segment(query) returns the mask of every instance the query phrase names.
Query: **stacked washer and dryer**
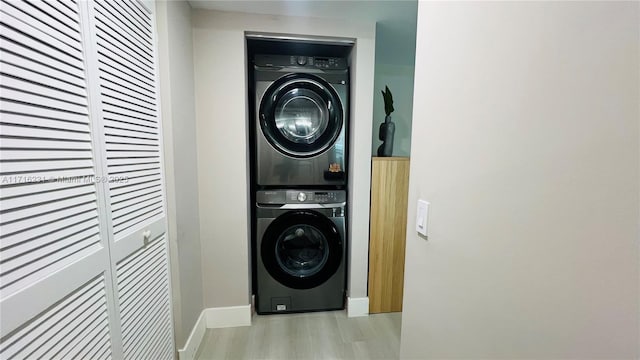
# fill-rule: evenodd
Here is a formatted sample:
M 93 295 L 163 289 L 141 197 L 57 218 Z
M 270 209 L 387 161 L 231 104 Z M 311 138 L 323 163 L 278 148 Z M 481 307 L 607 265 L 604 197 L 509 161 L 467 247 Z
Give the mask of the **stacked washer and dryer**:
M 253 58 L 253 86 L 255 98 L 253 162 L 254 198 L 255 202 L 253 239 L 255 308 L 259 314 L 343 309 L 346 287 L 346 257 L 347 249 L 346 226 L 348 146 L 347 137 L 349 106 L 348 102 L 349 80 L 348 64 L 346 58 L 299 55 L 268 55 L 256 54 Z

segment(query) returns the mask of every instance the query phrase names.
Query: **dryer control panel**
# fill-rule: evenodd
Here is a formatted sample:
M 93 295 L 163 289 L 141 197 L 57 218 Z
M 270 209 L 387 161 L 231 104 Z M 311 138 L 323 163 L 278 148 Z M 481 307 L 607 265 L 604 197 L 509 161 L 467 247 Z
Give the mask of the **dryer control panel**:
M 255 55 L 254 63 L 258 66 L 275 67 L 313 68 L 337 70 L 347 69 L 348 67 L 347 59 L 344 58 L 334 57 L 310 56 L 302 55 Z
M 346 191 L 342 190 L 264 190 L 257 192 L 256 200 L 258 204 L 271 205 L 298 204 L 331 204 L 346 203 Z

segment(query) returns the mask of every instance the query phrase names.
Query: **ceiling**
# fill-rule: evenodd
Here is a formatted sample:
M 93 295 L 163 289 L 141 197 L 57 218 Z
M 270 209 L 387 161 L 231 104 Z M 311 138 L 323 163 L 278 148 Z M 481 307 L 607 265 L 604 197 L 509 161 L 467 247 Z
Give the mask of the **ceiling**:
M 366 22 L 377 22 L 377 48 L 376 61 L 391 64 L 413 65 L 415 54 L 417 0 L 353 0 L 349 1 L 321 0 L 289 0 L 257 1 L 241 0 L 229 1 L 207 0 L 188 0 L 192 7 L 213 10 L 259 14 L 291 16 L 326 18 L 351 21 L 357 19 Z M 379 51 L 382 47 L 386 51 Z

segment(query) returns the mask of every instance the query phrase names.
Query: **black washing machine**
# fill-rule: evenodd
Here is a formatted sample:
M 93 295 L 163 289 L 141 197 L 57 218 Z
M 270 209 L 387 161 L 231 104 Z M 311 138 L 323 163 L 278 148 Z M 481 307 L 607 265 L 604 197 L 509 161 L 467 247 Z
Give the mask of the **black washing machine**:
M 257 201 L 256 209 L 257 227 L 256 311 L 260 314 L 344 309 L 346 274 L 346 224 L 345 219 L 346 191 L 276 190 L 274 191 L 258 191 L 256 195 Z

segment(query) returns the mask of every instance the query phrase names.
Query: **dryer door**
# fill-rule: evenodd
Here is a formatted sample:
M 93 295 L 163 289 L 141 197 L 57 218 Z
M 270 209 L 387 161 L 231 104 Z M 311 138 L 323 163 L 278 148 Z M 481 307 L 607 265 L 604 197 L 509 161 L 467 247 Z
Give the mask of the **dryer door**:
M 261 256 L 263 264 L 271 276 L 285 286 L 297 289 L 307 289 L 315 287 L 325 282 L 334 275 L 342 262 L 343 255 L 343 241 L 335 224 L 325 216 L 317 212 L 309 210 L 302 210 L 298 211 L 290 211 L 276 218 L 269 226 L 264 233 L 261 244 Z
M 321 78 L 311 74 L 288 74 L 274 82 L 266 91 L 261 101 L 259 113 L 261 129 L 265 137 L 274 148 L 285 155 L 297 158 L 306 158 L 315 156 L 325 151 L 332 146 L 340 134 L 343 124 L 343 109 L 340 99 L 333 87 Z

